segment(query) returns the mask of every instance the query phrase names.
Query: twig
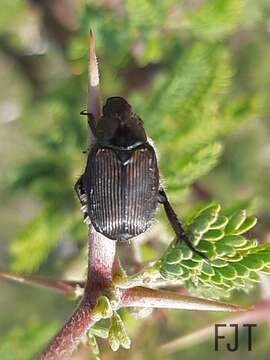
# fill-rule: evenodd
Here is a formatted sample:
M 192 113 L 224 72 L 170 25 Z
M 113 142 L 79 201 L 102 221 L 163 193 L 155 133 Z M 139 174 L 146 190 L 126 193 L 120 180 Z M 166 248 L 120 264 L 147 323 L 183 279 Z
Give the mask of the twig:
M 60 0 L 56 1 L 52 0 L 27 0 L 31 5 L 37 7 L 39 11 L 40 15 L 40 19 L 42 23 L 43 28 L 49 36 L 51 40 L 58 44 L 64 54 L 65 52 L 71 37 L 76 33 L 76 2 L 71 0 Z
M 0 277 L 22 283 L 26 283 L 30 285 L 35 286 L 42 287 L 57 291 L 66 295 L 76 291 L 78 288 L 83 289 L 85 284 L 81 281 L 75 281 L 56 279 L 40 276 L 22 275 L 14 273 L 6 272 L 0 272 Z
M 33 88 L 33 92 L 35 96 L 39 96 L 44 95 L 46 90 L 44 81 L 42 77 L 42 73 L 40 70 L 42 63 L 43 59 L 41 56 L 33 54 L 29 55 L 22 49 L 19 49 L 12 44 L 11 37 L 9 34 L 2 34 L 0 37 L 0 51 L 6 56 L 13 61 L 18 68 L 26 79 L 30 83 Z
M 176 351 L 180 349 L 186 348 L 205 341 L 211 337 L 214 331 L 214 323 L 188 334 L 184 336 L 173 340 L 161 346 L 160 349 L 163 352 L 170 353 Z M 253 310 L 246 313 L 230 317 L 225 319 L 219 320 L 219 324 L 220 323 L 228 325 L 233 323 L 237 323 L 239 325 L 247 323 L 249 324 L 263 322 L 269 320 L 270 306 L 270 301 L 266 301 L 268 302 L 263 302 L 255 306 Z M 224 327 L 223 334 L 232 332 L 233 328 L 229 326 Z
M 56 360 L 68 358 L 76 348 L 85 335 L 86 333 L 95 322 L 91 315 L 91 312 L 95 306 L 98 298 L 104 290 L 109 289 L 112 284 L 112 277 L 117 265 L 116 266 L 115 256 L 116 242 L 109 239 L 98 233 L 93 228 L 89 233 L 89 246 L 88 269 L 88 274 L 87 281 L 83 298 L 80 304 L 71 317 L 42 353 L 39 358 L 39 360 Z

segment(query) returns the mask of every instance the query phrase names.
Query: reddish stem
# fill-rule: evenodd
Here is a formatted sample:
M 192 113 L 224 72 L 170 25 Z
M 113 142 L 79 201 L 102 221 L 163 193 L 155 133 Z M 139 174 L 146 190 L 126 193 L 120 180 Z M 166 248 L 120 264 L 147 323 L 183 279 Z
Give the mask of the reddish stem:
M 94 322 L 91 316 L 91 312 L 95 306 L 98 298 L 103 290 L 110 287 L 112 283 L 112 279 L 116 266 L 115 256 L 116 242 L 109 239 L 92 229 L 89 234 L 88 275 L 83 299 L 71 317 L 42 353 L 39 358 L 39 360 L 56 360 L 68 358 L 85 335 Z
M 35 286 L 46 288 L 57 291 L 66 295 L 70 293 L 75 292 L 77 287 L 84 289 L 85 285 L 83 281 L 77 281 L 57 279 L 41 276 L 24 275 L 8 272 L 0 272 L 0 277 L 22 283 L 26 283 L 30 285 Z
M 39 357 L 38 359 L 43 360 L 53 360 L 69 358 L 72 353 L 76 348 L 79 343 L 87 331 L 94 323 L 93 319 L 91 317 L 91 311 L 93 307 L 84 297 L 82 301 L 71 317 L 63 327 L 49 344 Z M 95 295 L 96 300 L 98 295 Z
M 109 287 L 112 285 L 112 279 L 118 265 L 117 261 L 115 257 L 116 249 L 116 241 L 111 240 L 100 233 L 96 232 L 93 227 L 90 231 L 89 238 L 88 272 L 88 275 L 85 290 L 85 296 L 91 298 L 93 289 L 99 291 Z
M 122 290 L 121 306 L 128 307 L 162 308 L 193 310 L 216 311 L 247 311 L 251 308 L 243 307 L 238 305 L 228 304 L 212 300 L 208 300 L 203 298 L 198 298 L 189 296 L 181 295 L 180 293 L 169 291 L 156 290 L 143 287 L 136 287 Z

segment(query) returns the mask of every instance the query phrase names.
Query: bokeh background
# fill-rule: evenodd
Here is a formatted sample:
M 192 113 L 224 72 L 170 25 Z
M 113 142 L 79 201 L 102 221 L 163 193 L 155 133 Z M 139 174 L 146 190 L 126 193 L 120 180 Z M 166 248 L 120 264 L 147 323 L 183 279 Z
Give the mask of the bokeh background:
M 83 151 L 87 149 L 87 122 L 78 113 L 86 107 L 88 34 L 90 28 L 94 31 L 100 68 L 103 98 L 114 95 L 123 95 L 143 118 L 148 132 L 155 142 L 159 156 L 161 172 L 170 196 L 179 214 L 185 218 L 198 206 L 213 200 L 220 202 L 227 209 L 247 208 L 249 212 L 255 213 L 259 220 L 254 235 L 262 242 L 269 241 L 270 217 L 270 124 L 270 83 L 269 68 L 270 46 L 270 4 L 268 0 L 102 0 L 98 1 L 66 0 L 1 0 L 0 27 L 0 269 L 72 279 L 82 279 L 85 273 L 86 259 L 86 230 L 72 186 L 84 168 L 86 157 Z M 198 357 L 212 359 L 269 359 L 269 317 L 258 325 L 254 335 L 253 351 L 248 352 L 246 346 L 246 334 L 241 331 L 239 352 L 231 353 L 225 350 L 214 352 L 213 336 L 203 343 L 187 345 L 168 354 L 160 352 L 158 346 L 225 317 L 226 315 L 177 311 L 155 311 L 151 316 L 139 320 L 124 313 L 133 348 L 113 353 L 105 341 L 99 342 L 103 359 L 177 359 L 194 360 Z M 31 360 L 37 354 L 71 313 L 76 304 L 58 294 L 1 280 L 0 285 L 0 360 Z M 126 268 L 131 268 L 138 260 L 147 261 L 158 257 L 172 236 L 161 211 L 157 215 L 159 221 L 141 244 L 120 249 Z M 265 278 L 262 284 L 257 286 L 248 294 L 236 293 L 231 301 L 242 303 L 260 303 L 267 293 L 269 280 Z M 92 359 L 91 348 L 81 346 L 73 359 Z

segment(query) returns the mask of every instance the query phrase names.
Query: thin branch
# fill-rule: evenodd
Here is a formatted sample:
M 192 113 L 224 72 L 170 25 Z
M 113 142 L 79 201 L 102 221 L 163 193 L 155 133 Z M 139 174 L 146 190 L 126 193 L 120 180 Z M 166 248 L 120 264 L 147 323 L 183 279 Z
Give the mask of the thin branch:
M 34 286 L 46 288 L 62 293 L 66 295 L 76 292 L 77 289 L 84 289 L 85 283 L 81 281 L 73 281 L 57 279 L 50 278 L 48 277 L 38 276 L 22 275 L 14 273 L 6 272 L 0 272 L 0 277 L 17 282 L 24 283 Z
M 127 307 L 163 308 L 178 309 L 192 310 L 215 311 L 229 311 L 233 312 L 242 311 L 247 311 L 251 308 L 243 307 L 238 305 L 228 304 L 211 300 L 183 295 L 175 292 L 169 291 L 154 290 L 152 289 L 141 287 L 136 287 L 128 289 L 122 291 L 122 301 L 121 305 Z
M 101 295 L 102 291 L 105 291 L 111 287 L 113 275 L 117 268 L 117 262 L 115 259 L 116 242 L 109 239 L 97 232 L 92 227 L 89 232 L 89 245 L 88 268 L 88 275 L 83 299 L 71 317 L 42 353 L 39 358 L 39 360 L 58 360 L 68 358 L 76 348 L 92 325 L 96 322 L 94 320 L 91 316 L 91 313 L 97 302 L 98 297 Z
M 56 360 L 65 359 L 69 358 L 72 353 L 76 348 L 92 325 L 95 323 L 91 315 L 91 311 L 93 308 L 92 304 L 84 298 L 74 313 L 64 326 L 49 344 L 39 357 L 38 360 Z M 97 300 L 97 294 L 93 295 Z
M 51 40 L 59 46 L 61 50 L 65 53 L 70 40 L 75 33 L 76 35 L 77 21 L 77 11 L 78 5 L 76 1 L 70 0 L 45 0 L 28 0 L 29 3 L 34 6 L 39 10 L 39 15 L 42 25 L 43 29 L 42 30 L 46 32 Z
M 11 35 L 7 34 L 2 34 L 0 37 L 0 51 L 12 61 L 15 62 L 14 63 L 21 72 L 21 73 L 25 78 L 31 85 L 35 96 L 41 96 L 46 92 L 43 74 L 41 70 L 44 59 L 39 55 L 32 54 L 30 55 L 23 49 L 18 48 L 13 45 Z
M 215 323 L 211 324 L 198 330 L 193 331 L 185 336 L 175 339 L 167 343 L 160 347 L 160 350 L 164 352 L 169 353 L 193 346 L 206 340 L 210 338 L 213 334 Z M 238 325 L 256 323 L 267 321 L 269 319 L 270 309 L 270 301 L 257 304 L 252 311 L 227 318 L 218 321 L 220 323 L 228 325 L 233 323 L 237 323 Z M 229 333 L 234 329 L 227 325 L 223 330 L 223 334 Z

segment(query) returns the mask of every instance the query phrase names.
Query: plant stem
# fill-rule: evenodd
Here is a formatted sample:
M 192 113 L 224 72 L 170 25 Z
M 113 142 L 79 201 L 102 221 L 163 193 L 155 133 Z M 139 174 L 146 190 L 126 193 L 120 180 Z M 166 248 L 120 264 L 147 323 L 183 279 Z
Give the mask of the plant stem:
M 92 226 L 89 233 L 89 243 L 88 266 L 88 273 L 86 286 L 85 291 L 86 296 L 91 296 L 93 289 L 102 290 L 102 289 L 111 287 L 112 283 L 113 275 L 117 269 L 118 263 L 115 257 L 116 249 L 116 241 L 111 240 L 104 236 L 100 233 L 96 232 Z
M 233 328 L 228 325 L 233 324 L 239 324 L 237 325 L 246 324 L 258 324 L 267 321 L 269 317 L 270 307 L 270 301 L 266 301 L 259 304 L 255 305 L 253 310 L 245 313 L 239 314 L 220 320 L 219 322 L 228 326 L 222 330 L 224 335 L 233 331 Z M 173 340 L 161 346 L 160 350 L 167 353 L 174 352 L 181 349 L 190 347 L 207 340 L 211 337 L 213 333 L 213 329 L 215 328 L 215 322 L 200 329 L 193 331 L 193 332 Z
M 34 286 L 41 287 L 56 291 L 62 293 L 66 295 L 73 293 L 75 293 L 77 288 L 84 289 L 85 285 L 83 281 L 77 281 L 57 279 L 41 276 L 24 275 L 8 272 L 0 272 L 0 277 L 17 282 L 24 283 Z
M 95 322 L 91 316 L 91 313 L 96 304 L 98 298 L 103 291 L 111 287 L 113 275 L 117 265 L 115 258 L 116 242 L 105 237 L 91 228 L 89 232 L 89 245 L 88 268 L 88 275 L 84 295 L 82 300 L 78 307 L 70 318 L 42 353 L 39 358 L 39 360 L 58 360 L 68 358 L 75 349 L 86 333 Z

